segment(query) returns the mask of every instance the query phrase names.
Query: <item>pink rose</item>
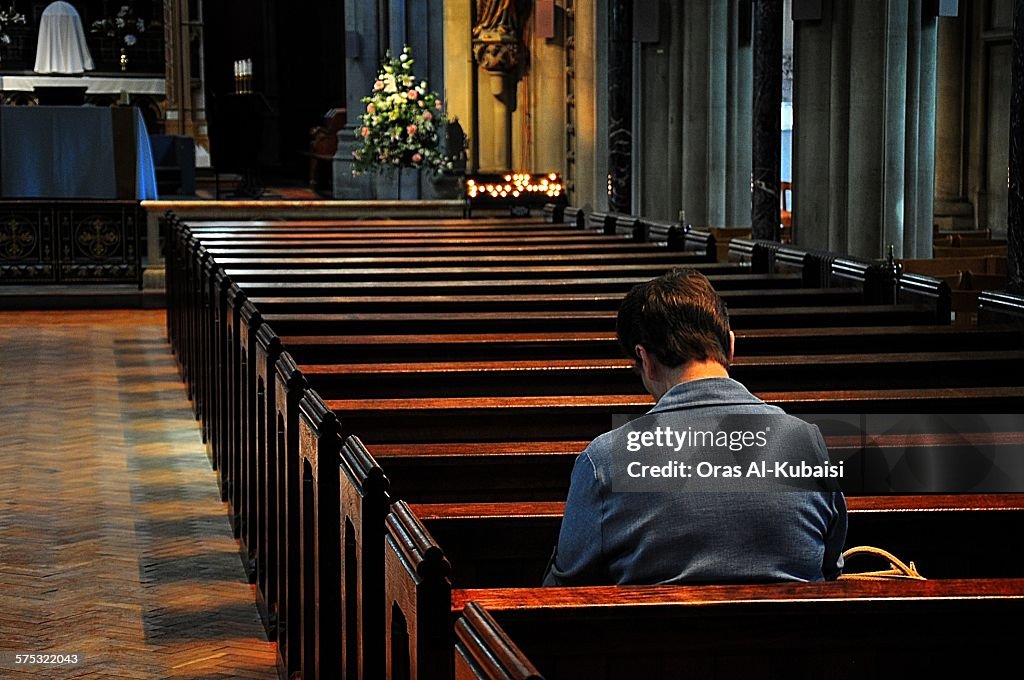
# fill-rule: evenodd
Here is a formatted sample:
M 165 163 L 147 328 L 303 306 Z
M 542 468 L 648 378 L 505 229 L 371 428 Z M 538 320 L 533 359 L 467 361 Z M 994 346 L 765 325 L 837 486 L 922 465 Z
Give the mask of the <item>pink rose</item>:
M 442 101 L 437 99 L 435 103 L 436 109 L 440 111 L 442 108 Z
M 375 107 L 373 103 L 369 103 L 367 106 L 367 112 L 371 114 L 375 114 Z
M 411 136 L 415 134 L 416 133 L 418 129 L 416 125 L 414 124 L 410 124 L 406 129 L 407 133 Z
M 368 128 L 367 127 L 363 127 L 361 131 L 362 136 L 365 137 L 369 136 L 370 132 Z
M 433 117 L 432 113 L 429 111 L 425 111 L 424 115 L 423 116 L 424 120 L 430 121 Z
M 415 100 L 419 96 L 418 92 L 414 89 L 410 89 L 407 94 L 408 98 L 411 100 Z
M 412 157 L 412 162 L 417 163 L 421 162 L 423 158 L 421 154 L 417 153 L 414 153 Z
M 379 91 L 383 89 L 385 87 L 383 82 L 379 80 L 377 80 L 374 84 L 373 88 L 375 91 Z

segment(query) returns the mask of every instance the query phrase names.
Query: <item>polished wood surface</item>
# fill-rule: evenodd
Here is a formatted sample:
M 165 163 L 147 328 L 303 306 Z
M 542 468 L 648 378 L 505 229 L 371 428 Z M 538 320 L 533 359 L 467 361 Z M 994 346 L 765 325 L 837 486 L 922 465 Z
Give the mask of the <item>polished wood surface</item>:
M 0 425 L 0 678 L 100 677 L 107 678 L 276 678 L 273 646 L 267 640 L 242 571 L 206 455 L 164 337 L 163 311 L 137 311 L 0 313 L 0 386 L 5 400 Z M 85 661 L 79 666 L 13 666 L 13 653 L 81 653 Z

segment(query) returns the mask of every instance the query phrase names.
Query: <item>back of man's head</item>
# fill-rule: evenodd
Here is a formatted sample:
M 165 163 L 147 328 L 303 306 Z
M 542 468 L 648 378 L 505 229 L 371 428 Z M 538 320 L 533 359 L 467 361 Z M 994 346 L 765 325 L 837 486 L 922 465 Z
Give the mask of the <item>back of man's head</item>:
M 686 269 L 674 269 L 660 277 L 633 287 L 622 301 L 617 318 L 617 333 L 620 344 L 627 356 L 639 361 L 635 348 L 640 344 L 666 368 L 675 368 L 691 361 L 713 360 L 728 368 L 730 352 L 729 323 L 726 307 L 706 276 L 697 271 Z

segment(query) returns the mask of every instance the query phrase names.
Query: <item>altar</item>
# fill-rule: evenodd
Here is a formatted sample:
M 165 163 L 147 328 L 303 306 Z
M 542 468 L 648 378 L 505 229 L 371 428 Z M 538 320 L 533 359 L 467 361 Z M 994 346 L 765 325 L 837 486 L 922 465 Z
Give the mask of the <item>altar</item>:
M 134 108 L 38 106 L 34 107 L 0 107 L 0 198 L 41 199 L 64 198 L 144 200 L 157 198 L 155 174 L 150 142 L 140 112 Z
M 142 282 L 142 234 L 145 224 L 138 201 L 158 197 L 150 141 L 138 109 L 125 107 L 4 107 L 0 107 L 0 283 Z

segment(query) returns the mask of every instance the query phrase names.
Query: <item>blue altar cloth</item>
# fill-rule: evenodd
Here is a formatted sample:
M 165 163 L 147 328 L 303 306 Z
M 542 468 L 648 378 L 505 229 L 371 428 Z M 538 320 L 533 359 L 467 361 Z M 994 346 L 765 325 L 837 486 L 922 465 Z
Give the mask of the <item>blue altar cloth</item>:
M 86 106 L 76 107 L 55 106 L 15 107 L 0 107 L 0 196 L 7 198 L 157 199 L 155 169 L 148 135 L 139 109 L 119 109 Z

